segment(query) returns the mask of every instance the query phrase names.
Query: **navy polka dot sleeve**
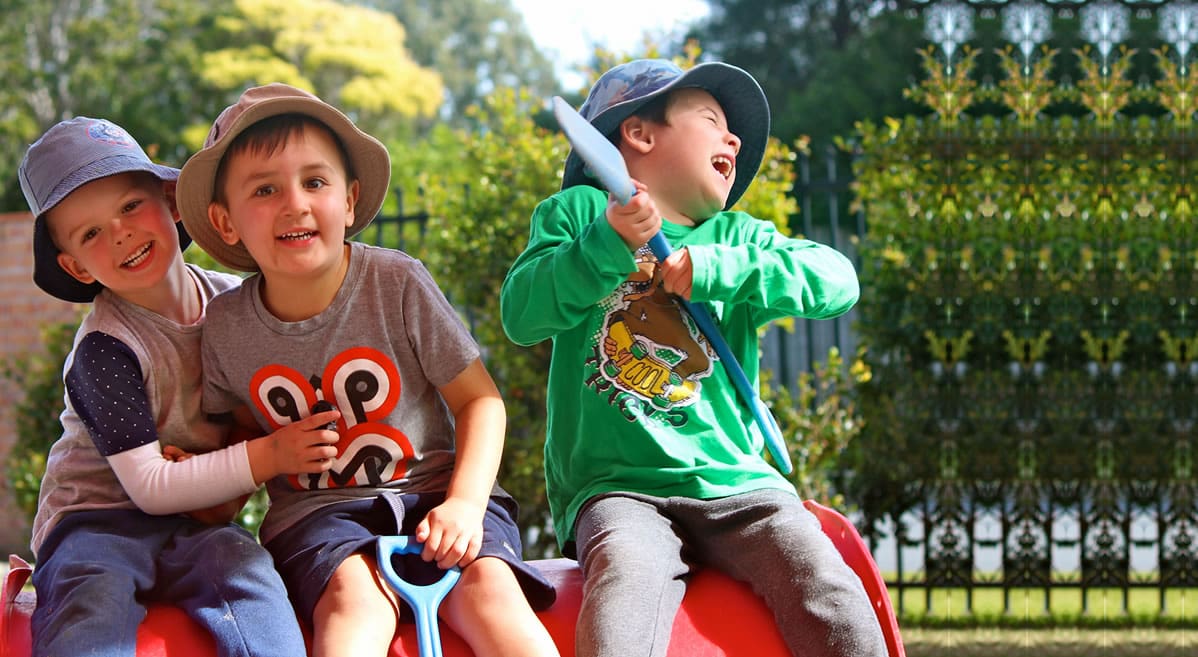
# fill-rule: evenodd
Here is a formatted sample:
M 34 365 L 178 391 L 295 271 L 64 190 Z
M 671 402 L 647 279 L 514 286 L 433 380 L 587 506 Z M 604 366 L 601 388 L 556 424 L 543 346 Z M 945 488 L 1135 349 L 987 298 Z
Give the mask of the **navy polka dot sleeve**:
M 124 343 L 103 332 L 93 332 L 84 337 L 74 350 L 73 362 L 65 378 L 67 393 L 76 412 L 86 427 L 99 452 L 106 457 L 158 440 L 157 430 L 137 357 Z

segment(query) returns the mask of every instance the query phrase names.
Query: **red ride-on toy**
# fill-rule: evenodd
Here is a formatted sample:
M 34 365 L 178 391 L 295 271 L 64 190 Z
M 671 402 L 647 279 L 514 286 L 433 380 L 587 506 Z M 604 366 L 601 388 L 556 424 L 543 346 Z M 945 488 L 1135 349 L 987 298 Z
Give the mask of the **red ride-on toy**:
M 788 657 L 788 652 L 765 604 L 743 584 L 712 570 L 699 572 L 692 580 L 672 629 L 669 657 Z M 884 635 L 890 657 L 906 657 L 886 585 L 859 534 L 840 513 L 809 500 L 805 505 L 820 519 L 823 529 L 865 585 Z M 176 607 L 156 604 L 151 607 L 138 632 L 137 657 L 212 657 L 216 651 L 211 636 Z M 29 565 L 17 557 L 10 557 L 10 569 L 0 591 L 3 612 L 0 616 L 0 655 L 7 657 L 29 657 L 31 653 L 30 616 L 36 602 L 34 592 L 22 590 L 32 571 Z M 558 589 L 557 602 L 539 615 L 564 657 L 574 656 L 575 622 L 581 601 L 581 574 L 573 560 L 555 559 L 533 562 Z M 403 624 L 392 645 L 389 657 L 418 657 L 419 651 L 416 625 Z M 468 645 L 448 628 L 441 629 L 443 657 L 472 657 Z

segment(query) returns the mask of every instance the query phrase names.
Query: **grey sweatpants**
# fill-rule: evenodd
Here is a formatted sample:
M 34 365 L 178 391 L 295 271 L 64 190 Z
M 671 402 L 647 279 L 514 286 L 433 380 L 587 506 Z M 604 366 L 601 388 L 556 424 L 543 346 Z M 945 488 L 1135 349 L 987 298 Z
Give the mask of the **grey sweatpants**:
M 796 495 L 780 490 L 764 490 L 720 499 L 660 498 L 628 493 L 603 496 L 589 502 L 580 513 L 576 527 L 577 550 L 584 577 L 583 600 L 577 626 L 576 653 L 578 657 L 665 657 L 676 612 L 685 593 L 687 576 L 698 567 L 712 567 L 749 584 L 773 612 L 780 631 L 793 657 L 885 657 L 886 650 L 880 627 L 861 582 Z

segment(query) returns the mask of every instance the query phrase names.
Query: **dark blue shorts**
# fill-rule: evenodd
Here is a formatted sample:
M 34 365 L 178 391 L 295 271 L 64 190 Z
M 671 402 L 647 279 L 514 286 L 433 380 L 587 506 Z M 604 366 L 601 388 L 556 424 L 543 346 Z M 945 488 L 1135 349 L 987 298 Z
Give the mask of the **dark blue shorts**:
M 315 606 L 334 572 L 346 558 L 356 553 L 374 555 L 378 536 L 414 534 L 415 528 L 430 510 L 445 500 L 445 493 L 397 494 L 385 492 L 374 498 L 336 503 L 320 509 L 270 540 L 265 546 L 272 554 L 300 618 L 311 625 Z M 556 598 L 556 590 L 537 570 L 522 559 L 522 544 L 515 520 L 517 504 L 509 498 L 491 497 L 483 521 L 483 540 L 479 556 L 500 558 L 510 565 L 533 610 L 548 608 Z M 399 555 L 393 561 L 398 574 L 406 580 L 419 585 L 439 580 L 443 572 L 433 563 L 424 562 L 419 555 Z

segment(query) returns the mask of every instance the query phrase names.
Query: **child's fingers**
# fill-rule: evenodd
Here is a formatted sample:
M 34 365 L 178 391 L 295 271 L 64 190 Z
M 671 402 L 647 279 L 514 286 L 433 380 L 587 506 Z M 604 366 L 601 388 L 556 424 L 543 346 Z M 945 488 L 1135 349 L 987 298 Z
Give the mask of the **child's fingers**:
M 194 455 L 173 445 L 168 445 L 162 448 L 163 457 L 174 462 L 180 462 L 188 459 Z
M 439 568 L 447 569 L 459 564 L 464 558 L 470 548 L 470 536 L 466 533 L 461 533 L 451 530 L 443 530 L 440 535 L 440 539 L 435 547 L 433 559 Z
M 674 252 L 661 263 L 662 281 L 666 291 L 689 300 L 693 285 L 693 268 L 687 248 L 683 248 Z
M 418 525 L 415 533 L 417 540 L 423 544 L 423 548 L 421 552 L 421 558 L 427 562 L 433 562 L 437 560 L 437 553 L 440 548 L 441 540 L 441 531 L 427 517 Z
M 308 441 L 307 454 L 309 460 L 316 468 L 315 472 L 322 472 L 331 468 L 337 456 L 337 450 L 336 446 L 340 439 L 340 435 L 336 431 L 337 426 L 336 421 L 342 416 L 337 409 L 315 413 L 303 420 L 304 424 L 301 428 L 306 430 L 303 440 Z
M 336 426 L 336 421 L 341 418 L 341 413 L 337 409 L 315 413 L 295 423 L 298 428 L 309 431 L 319 429 L 335 430 Z
M 434 531 L 430 533 L 430 538 L 424 543 L 424 547 L 421 553 L 421 557 L 424 561 L 432 563 L 438 560 L 437 554 L 441 544 L 438 533 Z
M 663 283 L 667 292 L 671 293 L 689 300 L 692 288 L 692 281 L 685 274 L 685 272 L 671 272 L 663 276 Z
M 456 558 L 442 567 L 447 568 L 456 565 L 460 568 L 464 568 L 476 559 L 481 550 L 481 535 L 476 534 L 472 535 L 466 535 L 464 534 L 454 546 L 458 549 L 455 550 Z
M 320 428 L 303 430 L 297 422 L 279 431 L 287 432 L 279 436 L 278 449 L 290 465 L 285 465 L 285 470 L 306 473 L 322 473 L 332 468 L 338 455 L 337 444 L 340 438 L 338 433 Z
M 336 448 L 329 446 L 314 446 L 309 448 L 306 461 L 302 465 L 303 471 L 313 473 L 322 473 L 331 470 L 336 461 Z

